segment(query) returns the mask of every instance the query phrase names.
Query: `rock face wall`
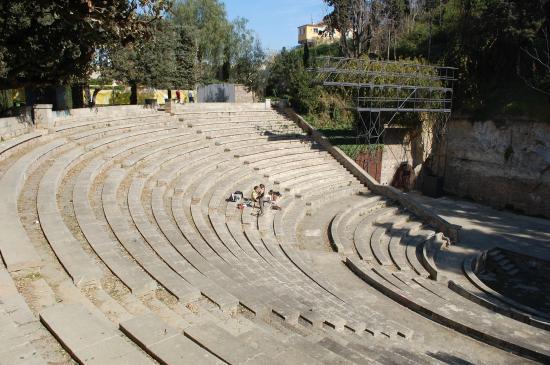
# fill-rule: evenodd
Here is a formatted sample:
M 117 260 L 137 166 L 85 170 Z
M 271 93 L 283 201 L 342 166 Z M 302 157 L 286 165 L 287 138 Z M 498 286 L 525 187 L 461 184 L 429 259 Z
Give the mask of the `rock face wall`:
M 421 165 L 425 162 L 432 144 L 432 135 L 427 133 L 422 129 L 396 128 L 390 128 L 385 131 L 384 148 L 382 158 L 381 177 L 378 181 L 384 185 L 391 185 L 397 171 L 402 164 L 410 165 L 415 170 L 420 171 Z M 412 188 L 415 178 L 413 176 L 410 182 Z
M 463 118 L 450 121 L 445 143 L 441 150 L 445 158 L 445 163 L 436 169 L 436 174 L 444 177 L 444 188 L 445 192 L 464 197 L 468 197 L 495 207 L 515 209 L 531 215 L 542 215 L 550 218 L 550 123 L 544 123 L 521 120 L 498 120 L 475 122 Z

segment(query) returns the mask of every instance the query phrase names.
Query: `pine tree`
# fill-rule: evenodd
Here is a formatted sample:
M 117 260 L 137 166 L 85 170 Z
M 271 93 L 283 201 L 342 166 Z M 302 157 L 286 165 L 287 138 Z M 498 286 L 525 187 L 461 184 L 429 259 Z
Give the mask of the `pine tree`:
M 177 68 L 174 79 L 173 87 L 184 89 L 194 89 L 196 82 L 196 77 L 197 47 L 194 39 L 191 34 L 191 30 L 186 27 L 180 27 L 178 32 L 179 36 L 178 42 L 176 43 L 175 52 Z
M 303 52 L 303 64 L 306 69 L 310 67 L 310 52 L 308 42 L 305 42 Z

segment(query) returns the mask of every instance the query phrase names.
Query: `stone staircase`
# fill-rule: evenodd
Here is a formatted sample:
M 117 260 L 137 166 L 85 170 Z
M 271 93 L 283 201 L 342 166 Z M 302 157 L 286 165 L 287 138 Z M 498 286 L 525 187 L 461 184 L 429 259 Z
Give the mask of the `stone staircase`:
M 546 331 L 498 314 L 450 290 L 438 272 L 437 257 L 445 250 L 446 240 L 409 212 L 384 197 L 373 194 L 289 119 L 262 104 L 194 104 L 177 106 L 173 115 L 152 111 L 140 112 L 130 109 L 114 114 L 64 116 L 49 132 L 39 131 L 0 143 L 0 255 L 0 340 L 10 345 L 0 348 L 0 364 L 183 364 L 468 364 L 531 363 L 531 359 L 548 362 L 550 337 Z M 255 209 L 240 209 L 226 198 L 236 190 L 247 193 L 261 182 L 282 193 L 281 210 L 268 210 L 260 217 Z

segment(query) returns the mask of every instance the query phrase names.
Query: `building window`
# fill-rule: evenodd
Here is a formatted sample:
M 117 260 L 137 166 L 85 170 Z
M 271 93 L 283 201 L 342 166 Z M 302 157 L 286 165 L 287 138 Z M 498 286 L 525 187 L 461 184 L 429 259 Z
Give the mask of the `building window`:
M 314 33 L 318 33 L 319 31 L 319 29 L 318 28 L 314 28 L 313 31 Z

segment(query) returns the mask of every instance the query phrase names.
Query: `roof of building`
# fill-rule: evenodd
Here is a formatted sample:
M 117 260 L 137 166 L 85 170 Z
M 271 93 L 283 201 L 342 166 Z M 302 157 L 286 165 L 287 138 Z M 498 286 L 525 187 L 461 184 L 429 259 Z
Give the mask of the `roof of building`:
M 326 25 L 322 20 L 321 22 L 315 23 L 310 23 L 299 26 L 298 28 L 300 28 L 308 26 L 324 26 Z

